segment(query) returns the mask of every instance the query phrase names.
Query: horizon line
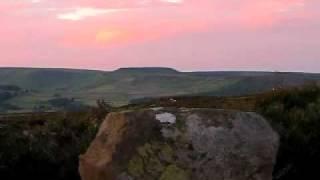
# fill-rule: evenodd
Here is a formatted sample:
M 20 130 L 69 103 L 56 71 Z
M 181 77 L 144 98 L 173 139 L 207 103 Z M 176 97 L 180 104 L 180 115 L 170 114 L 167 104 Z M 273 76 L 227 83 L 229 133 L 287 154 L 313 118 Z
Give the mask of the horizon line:
M 186 73 L 191 72 L 189 73 L 196 72 L 247 72 L 268 73 L 294 73 L 315 74 L 320 74 L 320 72 L 304 71 L 294 70 L 290 71 L 286 70 L 267 70 L 269 69 L 264 70 L 256 69 L 258 70 L 247 69 L 247 70 L 242 68 L 236 69 L 218 69 L 206 70 L 200 69 L 186 70 L 182 70 L 178 68 L 166 66 L 141 66 L 121 67 L 109 70 L 105 69 L 93 68 L 89 68 L 59 67 L 51 67 L 31 66 L 0 66 L 0 69 L 34 69 L 61 70 L 68 70 L 91 71 L 110 72 L 114 72 L 121 69 L 141 69 L 145 68 L 146 69 L 157 68 L 170 69 L 174 70 L 178 72 L 184 72 Z

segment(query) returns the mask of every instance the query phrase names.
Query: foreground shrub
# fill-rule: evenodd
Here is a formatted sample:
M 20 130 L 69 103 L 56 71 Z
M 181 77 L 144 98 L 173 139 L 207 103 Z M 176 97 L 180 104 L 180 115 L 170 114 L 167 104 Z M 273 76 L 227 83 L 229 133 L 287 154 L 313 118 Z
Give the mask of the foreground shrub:
M 315 85 L 309 85 L 302 88 L 296 88 L 288 90 L 282 90 L 269 94 L 259 105 L 259 110 L 264 116 L 268 118 L 274 127 L 279 133 L 281 137 L 281 143 L 278 155 L 277 162 L 274 173 L 274 179 L 288 180 L 303 179 L 320 179 L 318 164 L 320 161 L 320 88 Z
M 36 180 L 76 180 L 80 179 L 78 173 L 78 158 L 80 154 L 84 153 L 95 135 L 102 118 L 109 112 L 105 109 L 94 108 L 81 112 L 64 112 L 48 113 L 44 115 L 37 113 L 13 117 L 4 123 L 0 121 L 0 179 L 22 179 L 26 178 Z

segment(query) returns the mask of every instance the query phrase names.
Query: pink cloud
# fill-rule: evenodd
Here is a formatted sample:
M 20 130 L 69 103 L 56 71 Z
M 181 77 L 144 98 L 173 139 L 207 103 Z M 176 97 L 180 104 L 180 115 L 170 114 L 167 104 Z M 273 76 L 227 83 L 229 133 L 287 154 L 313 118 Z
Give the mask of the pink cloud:
M 194 69 L 245 68 L 248 63 L 253 68 L 281 69 L 301 67 L 299 59 L 304 59 L 304 70 L 314 71 L 320 69 L 320 67 L 311 65 L 320 55 L 316 48 L 320 43 L 314 41 L 320 30 L 319 23 L 320 15 L 317 8 L 320 4 L 317 0 L 233 0 L 229 1 L 221 0 L 122 0 L 78 0 L 58 1 L 42 0 L 38 1 L 28 0 L 2 0 L 0 4 L 0 34 L 1 38 L 0 45 L 2 52 L 0 56 L 0 66 L 24 66 L 93 68 L 106 69 L 122 66 L 172 66 L 184 69 Z
M 82 21 L 77 23 L 71 23 L 74 29 L 67 31 L 64 39 L 67 44 L 82 45 L 92 46 L 96 43 L 100 47 L 104 42 L 106 46 L 122 43 L 138 42 L 160 38 L 167 38 L 173 35 L 193 32 L 213 30 L 212 29 L 220 30 L 236 28 L 245 28 L 254 29 L 259 28 L 272 27 L 291 18 L 304 17 L 304 0 L 287 0 L 255 1 L 247 0 L 235 5 L 234 2 L 227 2 L 218 0 L 198 2 L 190 1 L 165 1 L 174 4 L 181 4 L 181 6 L 166 7 L 160 6 L 150 3 L 148 7 L 138 5 L 137 1 L 129 1 L 123 4 L 122 8 L 117 8 L 113 3 L 109 4 L 108 8 L 85 8 L 71 9 L 70 12 L 66 12 L 58 15 L 58 18 L 64 20 L 71 20 Z M 154 3 L 159 1 L 150 1 Z

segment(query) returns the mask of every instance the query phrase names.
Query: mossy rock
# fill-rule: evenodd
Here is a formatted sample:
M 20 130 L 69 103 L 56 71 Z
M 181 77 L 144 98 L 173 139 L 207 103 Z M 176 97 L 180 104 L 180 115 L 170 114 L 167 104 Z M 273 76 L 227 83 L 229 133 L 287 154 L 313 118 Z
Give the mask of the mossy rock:
M 148 159 L 146 167 L 147 174 L 148 173 L 156 176 L 156 175 L 160 174 L 164 169 L 166 167 L 162 164 L 157 156 L 153 156 L 149 159 Z
M 145 176 L 150 175 L 154 177 L 158 177 L 165 171 L 166 167 L 168 164 L 172 164 L 174 160 L 174 150 L 169 144 L 165 143 L 153 142 L 149 142 L 151 143 L 145 143 L 144 145 L 137 148 L 137 152 L 129 162 L 128 167 L 128 173 L 132 176 L 138 178 L 145 178 Z
M 137 148 L 138 153 L 141 157 L 146 158 L 148 158 L 152 153 L 153 155 L 152 145 L 148 143 L 144 144 L 146 145 Z
M 165 170 L 161 176 L 159 180 L 189 180 L 190 178 L 189 179 L 189 174 L 184 170 L 180 168 L 175 165 L 169 165 Z
M 252 174 L 255 180 L 267 180 L 272 179 L 272 170 L 278 145 L 278 137 L 266 120 L 262 117 L 254 113 L 209 109 L 176 109 L 162 108 L 159 110 L 150 109 L 152 110 L 128 111 L 115 113 L 111 113 L 103 123 L 96 138 L 87 152 L 81 159 L 80 164 L 80 172 L 83 180 L 112 180 L 121 178 L 121 180 L 135 179 L 136 180 L 187 180 L 192 179 L 196 180 L 213 179 L 217 180 L 228 179 L 247 179 L 247 174 Z M 169 121 L 157 118 L 159 114 L 168 114 L 177 117 L 177 121 Z M 109 141 L 102 141 L 106 136 Z M 258 167 L 259 172 L 255 171 Z
M 144 173 L 144 165 L 143 160 L 142 158 L 138 156 L 134 156 L 129 162 L 128 166 L 128 170 L 129 174 L 130 174 L 135 177 L 139 177 L 143 175 Z
M 173 148 L 169 145 L 167 144 L 163 144 L 165 145 L 162 145 L 159 155 L 159 158 L 163 161 L 170 163 L 172 163 L 174 160 L 174 152 Z

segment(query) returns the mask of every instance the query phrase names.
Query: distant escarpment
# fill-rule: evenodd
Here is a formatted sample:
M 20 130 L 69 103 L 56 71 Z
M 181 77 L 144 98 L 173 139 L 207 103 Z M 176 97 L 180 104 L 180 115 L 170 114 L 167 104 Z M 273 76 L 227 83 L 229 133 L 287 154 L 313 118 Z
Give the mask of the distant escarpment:
M 79 169 L 82 180 L 206 180 L 271 180 L 279 143 L 279 137 L 264 118 L 254 113 L 225 110 L 181 108 L 155 108 L 140 110 L 110 113 L 102 124 L 98 133 L 85 154 L 80 157 L 80 165 Z

